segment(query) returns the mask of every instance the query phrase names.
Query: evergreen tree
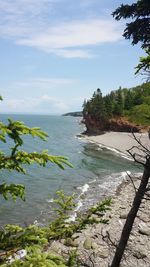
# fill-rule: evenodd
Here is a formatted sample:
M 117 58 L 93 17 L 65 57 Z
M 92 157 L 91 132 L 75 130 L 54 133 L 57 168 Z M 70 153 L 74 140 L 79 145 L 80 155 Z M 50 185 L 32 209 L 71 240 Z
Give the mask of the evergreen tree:
M 114 113 L 115 115 L 122 116 L 123 115 L 124 105 L 122 93 L 120 88 L 117 92 L 116 103 L 115 102 Z
M 104 98 L 105 107 L 106 111 L 106 114 L 107 118 L 112 117 L 113 109 L 113 103 L 112 99 L 110 95 L 106 95 Z
M 127 39 L 131 39 L 133 45 L 138 44 L 136 43 L 141 43 L 141 47 L 145 50 L 146 54 L 145 56 L 140 58 L 140 62 L 136 68 L 136 73 L 142 72 L 142 74 L 146 72 L 148 79 L 150 79 L 150 1 L 148 0 L 138 0 L 137 2 L 130 5 L 126 4 L 127 5 L 122 5 L 115 10 L 112 14 L 116 20 L 127 19 L 131 18 L 133 20 L 130 22 L 126 23 L 126 27 L 124 31 L 123 36 Z
M 105 105 L 102 95 L 101 90 L 98 88 L 96 92 L 93 94 L 92 105 L 92 113 L 93 117 L 94 117 L 99 120 L 105 120 L 106 114 Z
M 126 96 L 125 97 L 124 106 L 125 110 L 130 110 L 132 108 L 133 104 L 133 95 L 130 90 L 128 90 Z
M 142 96 L 142 90 L 137 90 L 135 93 L 134 97 L 133 98 L 133 104 L 135 105 L 139 105 L 143 103 Z
M 125 19 L 130 19 L 131 17 L 132 21 L 127 23 L 123 35 L 126 39 L 130 39 L 132 40 L 132 44 L 134 45 L 140 42 L 141 43 L 141 47 L 145 49 L 150 49 L 150 4 L 149 0 L 138 0 L 137 2 L 130 5 L 127 4 L 123 5 L 123 4 L 114 11 L 112 15 L 113 15 L 116 20 Z

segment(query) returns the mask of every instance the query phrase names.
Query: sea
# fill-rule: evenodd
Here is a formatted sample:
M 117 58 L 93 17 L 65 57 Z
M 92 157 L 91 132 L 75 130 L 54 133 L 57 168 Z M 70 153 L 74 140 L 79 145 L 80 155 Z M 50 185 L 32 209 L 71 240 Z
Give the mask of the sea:
M 26 189 L 26 201 L 18 199 L 15 202 L 10 199 L 6 201 L 0 195 L 0 226 L 7 224 L 18 224 L 24 226 L 34 223 L 40 225 L 45 225 L 49 223 L 54 216 L 53 206 L 57 191 L 63 190 L 65 194 L 70 195 L 74 194 L 76 206 L 70 216 L 70 220 L 75 220 L 77 214 L 86 210 L 91 206 L 115 192 L 116 187 L 127 177 L 127 173 L 131 173 L 135 175 L 140 175 L 142 171 L 133 161 L 114 150 L 88 142 L 83 138 L 77 136 L 84 131 L 84 126 L 81 122 L 81 118 L 66 116 L 38 115 L 24 115 L 0 114 L 0 121 L 7 123 L 8 118 L 15 120 L 22 121 L 30 127 L 39 127 L 44 131 L 48 133 L 48 137 L 46 142 L 39 139 L 28 136 L 24 136 L 24 144 L 22 149 L 30 152 L 48 149 L 50 155 L 61 155 L 67 157 L 73 165 L 73 168 L 66 166 L 64 170 L 55 165 L 50 163 L 45 167 L 41 167 L 34 164 L 26 167 L 27 172 L 26 175 L 12 171 L 1 171 L 1 182 L 15 183 L 24 184 Z M 13 145 L 9 139 L 6 144 L 0 143 L 0 150 L 4 151 L 9 155 L 10 149 Z

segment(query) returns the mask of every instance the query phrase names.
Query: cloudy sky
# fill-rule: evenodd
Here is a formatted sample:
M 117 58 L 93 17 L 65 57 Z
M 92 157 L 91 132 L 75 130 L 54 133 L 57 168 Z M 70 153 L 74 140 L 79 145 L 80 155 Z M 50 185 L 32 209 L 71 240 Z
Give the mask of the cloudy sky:
M 143 53 L 138 46 L 132 46 L 128 40 L 124 40 L 122 33 L 125 26 L 125 21 L 117 22 L 112 18 L 111 14 L 121 3 L 130 4 L 134 1 L 128 0 L 45 0 L 0 0 L 0 89 L 0 93 L 3 97 L 4 101 L 0 104 L 0 112 L 9 113 L 27 113 L 50 114 L 59 114 L 70 111 L 80 110 L 84 99 L 90 98 L 94 91 L 99 87 L 104 95 L 112 90 L 118 89 L 119 86 L 126 87 L 130 87 L 138 84 L 142 82 L 141 77 L 135 77 L 134 72 L 134 67 L 138 64 L 138 59 Z

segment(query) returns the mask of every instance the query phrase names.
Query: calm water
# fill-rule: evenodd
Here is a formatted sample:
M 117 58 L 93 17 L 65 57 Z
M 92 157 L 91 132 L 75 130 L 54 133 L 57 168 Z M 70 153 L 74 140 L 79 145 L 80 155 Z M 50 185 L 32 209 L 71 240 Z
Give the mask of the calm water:
M 23 183 L 26 188 L 26 201 L 17 200 L 15 203 L 11 201 L 4 201 L 1 196 L 0 217 L 0 224 L 11 223 L 17 223 L 25 225 L 35 221 L 43 223 L 47 222 L 50 218 L 52 213 L 51 208 L 52 200 L 55 196 L 55 191 L 62 189 L 67 193 L 77 192 L 77 196 L 78 208 L 84 209 L 90 204 L 94 203 L 98 199 L 111 192 L 125 175 L 125 171 L 129 170 L 133 172 L 142 172 L 134 164 L 134 163 L 106 149 L 102 149 L 94 144 L 88 143 L 77 138 L 76 135 L 83 131 L 83 125 L 79 125 L 79 118 L 70 117 L 38 115 L 1 115 L 1 121 L 6 121 L 8 117 L 10 117 L 15 120 L 24 121 L 27 125 L 32 127 L 36 126 L 40 127 L 50 135 L 46 143 L 40 140 L 29 137 L 25 137 L 24 149 L 28 151 L 40 151 L 48 148 L 50 154 L 57 155 L 63 155 L 68 157 L 70 162 L 74 165 L 73 169 L 67 167 L 64 171 L 59 169 L 57 166 L 50 164 L 43 168 L 36 165 L 33 165 L 27 168 L 27 175 L 22 175 L 14 172 L 10 173 L 6 171 L 2 173 L 3 180 L 10 182 Z M 1 144 L 1 150 L 8 150 L 8 146 L 12 145 L 10 142 L 6 144 Z

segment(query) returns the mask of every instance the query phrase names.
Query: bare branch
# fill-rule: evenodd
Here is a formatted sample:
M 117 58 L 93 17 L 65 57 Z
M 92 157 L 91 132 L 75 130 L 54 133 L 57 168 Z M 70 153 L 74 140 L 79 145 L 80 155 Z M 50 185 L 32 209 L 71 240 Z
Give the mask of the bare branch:
M 145 167 L 145 163 L 144 163 L 139 160 L 137 160 L 136 155 L 136 153 L 133 154 L 131 151 L 134 147 L 130 148 L 132 149 L 127 150 L 127 151 L 134 160 L 135 162 L 143 166 L 144 167 Z
M 136 194 L 137 190 L 135 186 L 134 182 L 131 176 L 128 172 L 126 172 L 132 183 L 133 187 L 135 191 Z
M 141 147 L 144 149 L 145 153 L 147 152 L 149 156 L 150 154 L 150 152 L 148 148 L 142 144 L 141 139 L 141 138 L 138 139 L 135 134 L 136 133 L 132 132 L 133 138 L 134 136 L 135 141 L 137 141 L 137 142 L 140 146 Z

